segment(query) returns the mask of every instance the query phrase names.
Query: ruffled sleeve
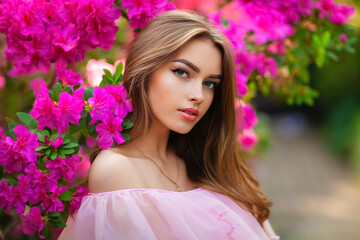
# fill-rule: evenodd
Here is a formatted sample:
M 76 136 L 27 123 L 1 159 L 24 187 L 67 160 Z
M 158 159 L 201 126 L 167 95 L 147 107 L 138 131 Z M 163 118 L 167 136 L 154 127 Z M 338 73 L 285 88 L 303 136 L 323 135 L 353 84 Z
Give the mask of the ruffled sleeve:
M 226 196 L 200 188 L 185 192 L 176 192 L 153 189 L 129 189 L 102 193 L 90 194 L 84 198 L 76 215 L 68 219 L 67 226 L 60 236 L 60 240 L 80 239 L 95 240 L 124 239 L 213 239 L 269 239 L 254 217 Z

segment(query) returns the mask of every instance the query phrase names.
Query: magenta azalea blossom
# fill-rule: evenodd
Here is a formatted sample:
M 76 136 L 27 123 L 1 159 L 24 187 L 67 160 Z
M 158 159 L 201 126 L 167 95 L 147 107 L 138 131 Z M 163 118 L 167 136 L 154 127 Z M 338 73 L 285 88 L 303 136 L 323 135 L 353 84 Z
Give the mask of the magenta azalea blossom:
M 12 150 L 12 147 L 14 143 L 12 139 L 9 137 L 7 137 L 4 142 L 0 142 L 0 165 L 3 165 L 5 169 L 9 174 L 13 174 L 17 172 L 20 172 L 24 170 L 27 162 L 20 154 Z
M 67 70 L 62 70 L 56 71 L 57 79 L 62 81 L 63 84 L 61 85 L 69 85 L 73 86 L 81 84 L 83 84 L 83 80 L 84 76 L 81 76 L 81 72 L 77 73 L 69 69 L 65 69 Z
M 63 133 L 68 127 L 70 122 L 71 123 L 77 125 L 78 125 L 79 121 L 81 117 L 81 113 L 85 104 L 85 103 L 82 98 L 83 92 L 84 94 L 84 89 L 80 88 L 71 96 L 70 94 L 66 92 L 62 92 L 59 96 L 58 108 L 56 112 L 56 115 L 58 127 L 58 133 Z
M 44 237 L 40 235 L 40 233 L 42 230 L 45 224 L 42 217 L 40 208 L 36 206 L 35 206 L 30 209 L 29 215 L 26 215 L 22 216 L 23 221 L 22 228 L 24 232 L 24 233 L 32 235 L 31 234 L 39 233 L 38 234 L 41 239 L 44 239 Z
M 35 150 L 40 144 L 38 141 L 38 136 L 35 132 L 31 134 L 29 130 L 25 127 L 21 125 L 14 127 L 14 131 L 17 136 L 16 142 L 14 143 L 13 150 L 20 154 L 25 160 L 26 158 L 28 162 L 36 162 L 37 160 L 37 153 Z
M 246 85 L 248 79 L 247 76 L 242 73 L 238 70 L 236 70 L 236 77 L 238 92 L 240 97 L 244 96 L 247 92 L 248 89 L 247 84 Z
M 241 144 L 242 149 L 246 152 L 248 152 L 255 146 L 256 146 L 258 140 L 258 136 L 256 134 L 253 129 L 245 129 L 242 134 L 241 133 L 238 137 L 238 139 Z
M 4 140 L 6 136 L 4 133 L 3 129 L 0 127 L 0 140 Z
M 51 100 L 49 96 L 48 89 L 46 86 L 46 82 L 43 82 L 40 91 L 36 94 L 36 98 L 33 105 L 33 109 L 30 112 L 30 116 L 31 114 L 34 118 L 38 120 L 38 127 L 41 131 L 42 130 L 46 127 L 53 128 L 55 128 L 57 124 L 56 113 L 56 106 L 55 106 L 53 101 Z
M 58 198 L 63 192 L 67 190 L 67 187 L 65 186 L 60 187 L 56 186 L 49 190 L 53 193 L 45 199 L 41 204 L 42 209 L 46 210 L 49 212 L 60 212 L 64 211 L 64 206 L 62 202 Z
M 88 194 L 89 190 L 83 186 L 80 186 L 77 191 L 73 193 L 72 198 L 69 203 L 70 207 L 69 211 L 71 216 L 72 215 L 73 215 L 80 206 L 82 198 Z
M 98 120 L 103 121 L 104 118 L 109 115 L 113 115 L 112 108 L 113 104 L 115 103 L 115 99 L 112 95 L 107 93 L 104 89 L 96 87 L 93 93 L 93 97 L 89 99 L 88 100 L 88 104 L 92 105 L 93 109 L 90 113 L 90 115 L 92 119 L 90 123 L 89 124 L 91 125 L 97 122 Z
M 60 46 L 65 52 L 69 52 L 71 49 L 76 48 L 77 45 L 80 38 L 76 25 L 72 23 L 69 23 L 64 27 L 57 25 L 52 28 L 51 29 L 53 35 L 52 44 L 56 46 Z
M 242 123 L 242 127 L 243 129 L 247 128 L 251 128 L 255 126 L 257 124 L 258 120 L 256 114 L 256 113 L 251 107 L 249 104 L 246 104 L 246 105 L 242 107 L 243 119 Z
M 69 182 L 71 182 L 75 177 L 76 173 L 79 163 L 79 155 L 74 154 L 69 158 L 70 157 L 65 157 L 65 159 L 60 158 L 62 157 L 57 157 L 56 159 L 47 161 L 46 166 L 49 170 L 49 177 L 57 180 L 62 177 L 63 177 Z
M 11 185 L 11 186 L 8 187 L 7 192 L 6 198 L 7 204 L 6 212 L 9 213 L 12 207 L 14 207 L 17 214 L 23 214 L 25 210 L 26 204 L 25 204 L 28 200 L 29 199 L 28 190 L 29 183 L 25 181 L 24 180 L 24 176 L 25 175 L 22 174 L 18 175 L 19 180 L 19 184 L 15 187 Z
M 79 5 L 77 9 L 76 21 L 79 28 L 82 29 L 82 38 L 86 39 L 87 43 L 88 43 L 90 48 L 101 47 L 107 50 L 111 48 L 115 40 L 115 36 L 118 29 L 114 21 L 121 16 L 121 11 L 119 7 L 114 6 L 114 0 L 85 0 L 79 1 Z
M 132 105 L 131 100 L 127 100 L 127 92 L 123 85 L 118 85 L 114 86 L 108 85 L 106 85 L 104 89 L 107 93 L 112 95 L 114 97 L 115 101 L 114 105 L 113 106 L 115 116 L 122 118 L 125 118 L 128 112 L 132 112 Z
M 118 131 L 122 131 L 122 123 L 123 119 L 118 117 L 114 117 L 113 115 L 107 115 L 103 120 L 103 122 L 97 125 L 95 129 L 98 134 L 98 139 L 99 143 L 98 144 L 101 149 L 104 149 L 109 148 L 113 145 L 114 141 L 115 140 L 118 145 L 124 142 L 125 142 L 120 132 Z

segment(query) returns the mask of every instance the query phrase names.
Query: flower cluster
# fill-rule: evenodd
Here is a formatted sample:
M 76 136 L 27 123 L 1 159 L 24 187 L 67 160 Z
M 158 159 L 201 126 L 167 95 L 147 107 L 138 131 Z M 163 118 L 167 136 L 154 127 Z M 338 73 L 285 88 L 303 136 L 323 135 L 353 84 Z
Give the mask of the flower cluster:
M 91 109 L 90 115 L 92 120 L 89 124 L 91 125 L 96 123 L 100 120 L 100 123 L 96 125 L 95 129 L 98 134 L 98 144 L 100 148 L 105 149 L 111 147 L 114 143 L 114 139 L 117 145 L 125 142 L 120 132 L 123 130 L 122 124 L 125 117 L 128 113 L 132 111 L 132 105 L 130 100 L 126 100 L 127 96 L 127 93 L 125 89 L 122 85 L 110 86 L 112 85 L 107 85 L 103 88 L 96 87 L 93 93 L 93 97 L 88 100 L 88 103 Z
M 0 171 L 4 171 L 0 180 L 0 208 L 4 208 L 7 214 L 13 209 L 20 215 L 23 221 L 22 230 L 27 234 L 38 233 L 40 238 L 44 238 L 42 230 L 48 221 L 58 227 L 66 227 L 61 215 L 66 208 L 72 215 L 79 207 L 82 199 L 89 191 L 84 187 L 75 187 L 74 184 L 77 176 L 85 176 L 90 163 L 87 158 L 82 156 L 78 140 L 81 136 L 97 140 L 99 148 L 105 149 L 122 143 L 129 139 L 129 135 L 121 132 L 134 126 L 128 119 L 124 119 L 132 109 L 131 100 L 127 99 L 127 92 L 121 84 L 123 64 L 119 63 L 113 75 L 107 70 L 99 87 L 85 89 L 69 85 L 64 86 L 59 83 L 55 84 L 51 90 L 46 87 L 46 83 L 42 82 L 40 88 L 35 94 L 36 98 L 30 113 L 17 113 L 18 117 L 25 125 L 17 125 L 15 121 L 9 124 L 10 137 L 5 136 L 0 127 Z
M 239 97 L 247 97 L 247 101 L 251 100 L 257 86 L 265 95 L 270 91 L 271 83 L 277 84 L 277 89 L 296 83 L 293 79 L 290 83 L 275 83 L 275 79 L 286 73 L 288 68 L 299 68 L 299 79 L 306 82 L 306 64 L 311 60 L 304 60 L 305 50 L 298 50 L 302 43 L 294 42 L 293 37 L 298 31 L 304 29 L 311 32 L 315 32 L 317 28 L 316 23 L 310 21 L 312 15 L 318 15 L 319 22 L 325 17 L 335 24 L 344 24 L 354 12 L 354 9 L 346 5 L 338 5 L 332 0 L 323 0 L 319 1 L 307 0 L 274 1 L 258 0 L 251 1 L 243 0 L 237 0 L 226 5 L 217 12 L 209 14 L 210 19 L 228 38 L 232 44 L 234 53 L 236 57 L 236 79 Z M 329 32 L 310 34 L 310 39 L 303 42 L 313 42 L 313 46 L 305 46 L 314 49 L 316 63 L 319 67 L 324 63 L 330 38 Z M 297 85 L 292 89 L 307 89 L 306 93 L 302 91 L 290 94 L 288 102 L 294 102 L 294 98 L 298 102 L 312 103 L 312 98 L 316 97 L 317 93 L 302 85 Z M 244 150 L 248 151 L 255 141 L 250 141 L 246 134 L 255 140 L 256 136 L 252 128 L 248 126 L 239 131 L 239 138 Z M 334 37 L 334 43 L 338 44 L 336 48 L 341 49 L 347 42 L 347 35 L 340 33 Z M 238 122 L 242 122 L 250 106 L 238 103 L 238 107 L 245 107 L 238 110 L 245 115 L 238 114 Z M 296 47 L 299 53 L 299 60 L 288 51 Z M 291 61 L 303 62 L 303 65 L 288 66 Z M 249 94 L 249 86 L 253 86 L 251 91 Z M 285 88 L 283 92 L 291 92 Z M 278 74 L 281 67 L 282 73 Z
M 63 212 L 65 208 L 64 201 L 75 209 L 78 205 L 79 199 L 88 193 L 82 189 L 70 188 L 66 183 L 71 183 L 75 176 L 80 160 L 79 155 L 65 156 L 64 158 L 58 157 L 53 160 L 49 159 L 40 153 L 42 149 L 56 150 L 60 151 L 72 146 L 68 138 L 65 142 L 63 137 L 59 136 L 55 139 L 51 140 L 48 135 L 43 136 L 44 132 L 31 131 L 24 126 L 20 125 L 13 128 L 14 138 L 9 137 L 5 137 L 3 141 L 0 140 L 0 166 L 4 167 L 5 173 L 4 178 L 0 182 L 0 208 L 5 208 L 5 212 L 8 213 L 14 208 L 16 213 L 22 216 L 24 220 L 23 227 L 23 231 L 27 234 L 39 233 L 39 237 L 44 238 L 40 233 L 44 226 L 46 221 L 45 215 L 57 212 Z M 62 222 L 61 218 L 50 216 L 50 220 Z M 29 213 L 25 214 L 27 207 Z M 71 192 L 75 192 L 73 196 Z
M 149 0 L 121 0 L 121 4 L 124 8 L 128 10 L 127 12 L 127 16 L 129 19 L 129 25 L 134 29 L 141 29 L 155 16 L 161 13 L 161 12 L 175 9 L 175 5 L 167 0 L 155 0 L 157 1 Z
M 14 69 L 9 73 L 13 75 L 24 74 L 32 74 L 39 70 L 42 73 L 47 73 L 51 67 L 50 63 L 53 62 L 57 76 L 62 79 L 65 78 L 66 83 L 76 84 L 80 83 L 78 76 L 68 70 L 65 72 L 69 62 L 74 66 L 76 61 L 83 61 L 87 49 L 94 49 L 98 47 L 109 49 L 111 48 L 115 39 L 115 35 L 118 29 L 114 21 L 121 16 L 121 10 L 113 5 L 114 0 L 89 0 L 59 1 L 55 0 L 45 1 L 29 0 L 31 1 L 19 0 L 5 0 L 0 2 L 0 33 L 6 34 L 6 47 L 5 54 L 8 60 L 12 60 L 14 64 Z

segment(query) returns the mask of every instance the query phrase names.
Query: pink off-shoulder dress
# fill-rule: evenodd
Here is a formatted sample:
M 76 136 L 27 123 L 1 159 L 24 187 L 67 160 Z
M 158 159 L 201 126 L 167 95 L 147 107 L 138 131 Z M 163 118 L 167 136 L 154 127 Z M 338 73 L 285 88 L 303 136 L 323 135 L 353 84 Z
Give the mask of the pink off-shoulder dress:
M 128 189 L 99 193 L 91 193 L 83 198 L 81 205 L 77 213 L 67 221 L 67 226 L 60 236 L 59 240 L 111 240 L 124 239 L 129 240 L 144 239 L 148 240 L 159 239 L 205 240 L 218 239 L 242 239 L 246 240 L 269 239 L 263 229 L 254 217 L 248 212 L 244 210 L 228 197 L 202 188 L 182 192 L 178 192 L 156 189 Z

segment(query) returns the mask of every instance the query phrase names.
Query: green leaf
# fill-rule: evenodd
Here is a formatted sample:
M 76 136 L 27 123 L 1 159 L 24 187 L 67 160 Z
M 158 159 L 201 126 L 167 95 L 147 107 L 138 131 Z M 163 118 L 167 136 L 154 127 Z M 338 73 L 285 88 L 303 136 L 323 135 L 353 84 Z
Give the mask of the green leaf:
M 331 35 L 329 31 L 326 31 L 326 32 L 322 34 L 322 40 L 321 38 L 322 44 L 323 47 L 327 47 L 331 39 Z
M 93 97 L 93 93 L 94 89 L 93 87 L 89 87 L 89 88 L 85 90 L 83 96 L 83 100 L 86 101 L 90 98 Z
M 130 119 L 124 119 L 122 123 L 122 128 L 125 130 L 132 128 L 134 125 L 131 121 Z
M 113 77 L 110 71 L 109 70 L 104 68 L 103 70 L 105 74 L 108 78 L 108 79 L 113 80 Z
M 123 63 L 121 62 L 117 65 L 116 70 L 113 77 L 114 77 L 114 79 L 116 83 L 116 84 L 122 83 L 121 82 L 121 81 L 118 83 L 118 81 L 120 78 L 122 74 L 123 67 Z
M 39 141 L 44 142 L 44 139 L 47 134 L 49 137 L 49 132 L 46 130 L 41 130 L 35 129 L 33 130 L 37 133 L 39 140 Z
M 69 142 L 71 143 L 68 143 L 64 145 L 61 146 L 61 149 L 67 149 L 71 148 L 78 147 L 78 144 L 73 142 Z
M 14 175 L 10 175 L 10 177 L 8 179 L 8 183 L 9 187 L 10 185 L 14 186 L 18 185 L 18 180 L 16 176 Z
M 9 132 L 9 136 L 14 140 L 16 139 L 16 135 L 14 131 L 14 129 L 17 125 L 18 124 L 10 123 L 8 125 Z
M 125 141 L 129 141 L 131 139 L 129 134 L 125 133 L 121 133 L 122 136 Z
M 51 149 L 50 148 L 48 149 L 44 152 L 48 155 L 52 154 L 51 153 Z
M 51 91 L 52 95 L 52 98 L 50 98 L 54 101 L 58 102 L 59 100 L 59 96 L 62 90 L 61 84 L 60 83 L 56 83 L 53 87 L 53 89 L 49 92 L 49 96 Z
M 102 80 L 99 86 L 101 88 L 103 88 L 107 85 L 112 85 L 112 83 L 110 79 L 107 79 L 109 78 L 105 75 L 103 75 L 102 78 Z
M 5 117 L 6 122 L 9 123 L 17 124 L 16 121 L 15 121 L 12 119 L 8 117 Z
M 57 157 L 57 153 L 56 152 L 52 152 L 50 156 L 50 159 L 53 160 Z
M 229 21 L 227 19 L 221 18 L 221 22 L 223 26 L 227 29 L 229 29 Z
M 339 60 L 337 56 L 334 52 L 328 51 L 326 52 L 326 56 L 330 58 L 330 59 L 334 61 L 338 61 Z
M 55 227 L 60 228 L 65 228 L 66 226 L 66 224 L 61 217 L 60 213 L 56 212 L 54 213 L 49 213 L 49 220 Z
M 58 148 L 59 155 L 60 153 L 63 154 L 68 155 L 74 153 L 75 151 L 75 150 L 71 148 L 72 149 L 64 149 L 60 148 L 59 150 Z
M 60 200 L 65 201 L 70 201 L 72 198 L 72 192 L 68 190 L 67 190 L 63 192 L 59 197 Z
M 23 112 L 20 112 L 16 113 L 16 114 L 20 120 L 28 126 L 30 126 L 34 128 L 37 128 L 37 123 L 35 119 L 28 113 Z
M 40 151 L 44 149 L 48 149 L 50 147 L 44 146 L 40 146 L 36 148 L 35 151 Z
M 66 92 L 68 92 L 70 94 L 74 93 L 72 91 L 72 89 L 70 85 L 67 85 L 65 86 L 63 91 Z

